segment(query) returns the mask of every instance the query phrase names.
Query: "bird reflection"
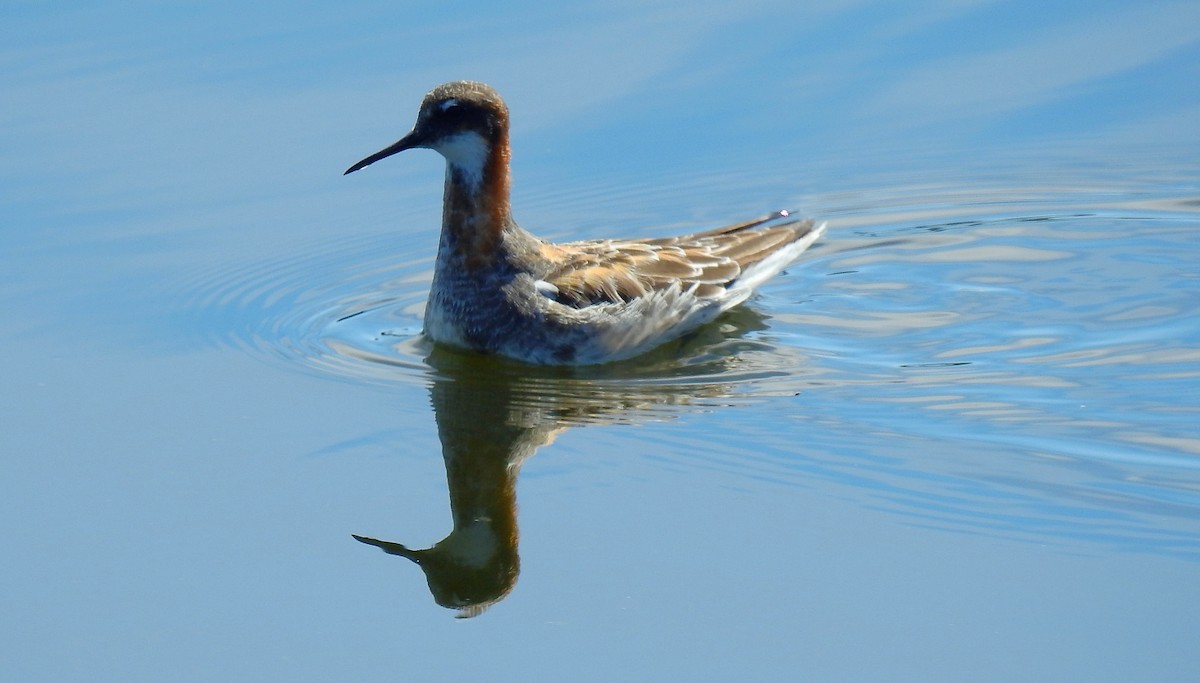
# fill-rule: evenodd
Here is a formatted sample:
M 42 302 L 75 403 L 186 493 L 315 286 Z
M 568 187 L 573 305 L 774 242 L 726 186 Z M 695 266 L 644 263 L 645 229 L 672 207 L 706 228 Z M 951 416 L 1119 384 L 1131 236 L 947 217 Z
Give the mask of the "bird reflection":
M 738 378 L 731 370 L 741 338 L 748 332 L 764 328 L 763 317 L 745 306 L 643 360 L 593 368 L 543 368 L 436 347 L 426 360 L 434 374 L 430 390 L 446 469 L 453 524 L 451 534 L 428 549 L 413 549 L 399 543 L 354 534 L 357 540 L 416 563 L 425 574 L 431 594 L 439 605 L 457 610 L 459 618 L 478 615 L 513 591 L 519 572 L 516 479 L 522 463 L 540 447 L 552 442 L 557 434 L 570 427 L 584 424 L 631 422 L 678 413 L 706 399 L 725 396 Z

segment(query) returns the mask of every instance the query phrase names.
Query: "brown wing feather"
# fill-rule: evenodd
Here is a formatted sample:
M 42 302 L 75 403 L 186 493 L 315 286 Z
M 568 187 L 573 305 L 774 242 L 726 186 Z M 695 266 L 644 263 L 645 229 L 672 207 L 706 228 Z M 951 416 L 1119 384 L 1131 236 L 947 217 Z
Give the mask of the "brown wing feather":
M 812 220 L 797 221 L 766 227 L 759 227 L 787 214 L 774 214 L 759 219 L 708 231 L 675 237 L 617 241 L 612 240 L 556 244 L 558 266 L 543 279 L 557 289 L 557 301 L 568 305 L 579 306 L 630 301 L 651 291 L 678 283 L 691 286 L 696 295 L 706 297 L 717 296 L 748 267 L 808 233 L 813 227 Z
M 642 272 L 646 265 L 654 262 L 655 252 L 640 245 L 630 250 L 623 250 L 619 243 L 598 242 L 560 245 L 568 259 L 544 279 L 558 290 L 557 298 L 561 303 L 578 306 L 584 306 L 599 303 L 628 301 L 650 292 L 658 280 L 668 280 L 668 276 L 649 277 Z
M 714 246 L 713 252 L 731 259 L 740 264 L 743 268 L 764 258 L 786 244 L 790 243 L 796 239 L 792 231 L 777 228 L 751 232 L 740 232 L 723 235 Z

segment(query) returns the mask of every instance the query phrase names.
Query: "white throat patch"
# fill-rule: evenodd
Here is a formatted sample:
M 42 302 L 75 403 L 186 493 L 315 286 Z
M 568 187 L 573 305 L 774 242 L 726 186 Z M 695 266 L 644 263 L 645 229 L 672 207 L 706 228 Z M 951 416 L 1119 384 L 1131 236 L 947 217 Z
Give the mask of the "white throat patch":
M 489 148 L 488 142 L 478 133 L 469 131 L 456 134 L 442 140 L 434 147 L 464 178 L 471 185 L 478 186 L 482 178 L 484 166 L 487 160 Z

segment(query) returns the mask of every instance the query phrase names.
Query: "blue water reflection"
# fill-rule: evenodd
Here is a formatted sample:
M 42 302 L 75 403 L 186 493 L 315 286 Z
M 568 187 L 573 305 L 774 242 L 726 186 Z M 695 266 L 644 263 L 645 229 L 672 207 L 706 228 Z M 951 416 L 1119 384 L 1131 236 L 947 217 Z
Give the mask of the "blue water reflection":
M 1194 680 L 1200 504 L 1200 322 L 1194 312 L 1199 291 L 1200 4 L 930 2 L 919 5 L 836 3 L 582 3 L 555 9 L 532 3 L 443 7 L 141 4 L 7 7 L 0 28 L 0 216 L 0 305 L 4 306 L 0 506 L 10 558 L 0 570 L 7 669 L 15 680 L 334 680 L 395 676 L 440 679 L 447 673 L 490 680 L 773 679 L 782 671 L 823 680 Z M 521 578 L 503 602 L 464 626 L 434 604 L 414 568 L 353 542 L 351 532 L 426 548 L 448 534 L 448 483 L 433 403 L 452 377 L 418 335 L 440 211 L 441 159 L 419 153 L 348 184 L 339 174 L 363 152 L 406 131 L 423 92 L 456 77 L 490 81 L 513 109 L 514 212 L 523 225 L 550 239 L 682 233 L 786 208 L 830 221 L 829 237 L 749 305 L 684 343 L 624 369 L 542 375 L 505 365 L 467 375 L 510 393 L 506 422 L 544 446 L 523 463 L 517 488 Z

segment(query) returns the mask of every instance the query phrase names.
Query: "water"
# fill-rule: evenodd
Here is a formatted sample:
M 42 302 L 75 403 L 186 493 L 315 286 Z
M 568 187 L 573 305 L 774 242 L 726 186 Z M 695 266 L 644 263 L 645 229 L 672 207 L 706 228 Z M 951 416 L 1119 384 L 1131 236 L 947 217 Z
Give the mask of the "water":
M 1200 549 L 1200 321 L 1200 184 L 1195 69 L 1200 60 L 1200 14 L 1188 3 L 1139 4 L 946 3 L 900 10 L 888 5 L 588 6 L 557 12 L 522 7 L 447 13 L 367 5 L 335 12 L 274 8 L 14 10 L 5 25 L 0 298 L 5 309 L 1 503 L 10 561 L 3 564 L 2 662 L 13 680 L 337 680 L 367 678 L 814 680 L 1194 680 Z M 710 227 L 784 208 L 830 221 L 829 235 L 753 300 L 688 338 L 636 361 L 588 369 L 540 369 L 433 348 L 418 335 L 439 220 L 440 158 L 414 151 L 346 179 L 342 169 L 406 132 L 425 89 L 464 76 L 495 84 L 513 108 L 516 218 L 544 237 L 654 236 Z M 352 533 L 401 555 L 438 545 L 417 565 L 354 541 Z M 477 572 L 460 557 L 489 557 Z

